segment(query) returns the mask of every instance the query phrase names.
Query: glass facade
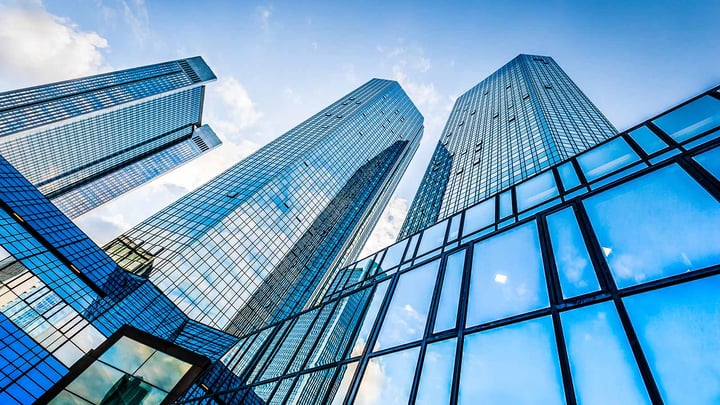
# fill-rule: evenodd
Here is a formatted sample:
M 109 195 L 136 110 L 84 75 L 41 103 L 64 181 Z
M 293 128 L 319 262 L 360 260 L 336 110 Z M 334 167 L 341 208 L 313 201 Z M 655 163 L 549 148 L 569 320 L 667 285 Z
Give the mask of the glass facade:
M 208 138 L 205 147 L 192 141 L 194 132 L 200 127 L 205 84 L 217 78 L 200 57 L 195 57 L 7 92 L 0 94 L 0 153 L 44 194 L 55 201 L 68 216 L 75 217 L 199 155 L 220 143 L 214 135 L 201 135 L 208 130 L 201 130 L 198 139 Z
M 457 99 L 399 235 L 400 239 L 425 228 L 571 157 L 616 134 L 616 130 L 556 63 L 552 58 L 546 56 L 520 55 Z M 532 204 L 532 196 L 518 200 L 518 204 Z M 538 180 L 538 184 L 527 187 L 541 187 L 553 179 Z

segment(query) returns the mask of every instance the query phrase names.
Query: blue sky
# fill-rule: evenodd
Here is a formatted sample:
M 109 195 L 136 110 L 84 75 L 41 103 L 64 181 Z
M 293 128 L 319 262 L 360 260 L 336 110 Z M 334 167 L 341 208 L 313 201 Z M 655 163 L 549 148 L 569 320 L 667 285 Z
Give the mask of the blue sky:
M 194 55 L 202 55 L 220 78 L 207 89 L 205 119 L 225 141 L 224 146 L 172 173 L 79 219 L 79 224 L 100 242 L 106 241 L 276 137 L 373 76 L 398 80 L 427 119 L 423 143 L 390 205 L 371 243 L 374 250 L 391 241 L 403 218 L 455 98 L 521 52 L 552 56 L 620 131 L 720 82 L 720 2 L 497 1 L 479 2 L 286 2 L 91 0 L 0 1 L 0 91 Z

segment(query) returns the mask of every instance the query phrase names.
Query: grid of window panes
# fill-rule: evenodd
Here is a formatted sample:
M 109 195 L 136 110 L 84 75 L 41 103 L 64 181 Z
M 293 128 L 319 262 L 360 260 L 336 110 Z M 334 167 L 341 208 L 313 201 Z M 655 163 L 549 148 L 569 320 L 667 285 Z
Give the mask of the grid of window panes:
M 146 157 L 103 175 L 99 178 L 77 185 L 53 198 L 51 200 L 65 215 L 72 219 L 77 217 L 103 204 L 148 181 L 182 165 L 221 144 L 221 142 L 206 124 L 195 130 L 192 138 L 175 144 L 153 153 Z M 202 136 L 197 134 L 202 132 Z M 200 141 L 195 140 L 200 137 Z
M 469 206 L 558 163 L 616 134 L 616 130 L 555 62 L 552 58 L 544 56 L 520 55 L 511 61 L 457 99 L 400 233 L 401 238 L 451 216 Z
M 477 205 L 338 272 L 326 297 L 304 313 L 245 336 L 220 360 L 231 373 L 207 373 L 200 380 L 203 388 L 190 391 L 183 401 L 191 403 L 360 403 L 712 403 L 720 394 L 716 364 L 720 357 L 717 289 L 720 285 L 720 174 L 720 93 L 712 90 L 515 186 L 506 197 L 498 196 Z M 509 204 L 508 221 L 499 215 L 494 203 Z
M 399 85 L 392 81 L 373 79 L 334 103 L 191 193 L 185 196 L 123 235 L 155 256 L 150 279 L 191 318 L 215 327 L 246 328 L 250 319 L 239 320 L 236 315 L 291 252 L 305 255 L 305 265 L 321 246 L 320 242 L 327 234 L 312 234 L 312 225 L 362 167 L 401 141 L 405 146 L 389 167 L 396 167 L 384 176 L 366 176 L 360 186 L 375 189 L 375 194 L 360 201 L 347 200 L 335 207 L 343 215 L 333 214 L 338 218 L 351 214 L 354 223 L 342 225 L 351 231 L 355 225 L 372 226 L 363 224 L 364 218 L 375 218 L 383 206 L 375 202 L 387 200 L 388 184 L 395 182 L 413 154 L 422 133 L 423 118 Z M 365 242 L 349 231 L 335 235 L 334 241 L 341 250 L 331 252 L 330 263 L 358 249 Z M 299 272 L 277 274 L 284 277 L 283 288 L 296 283 Z M 308 270 L 321 274 L 306 284 L 311 292 L 328 267 Z M 315 248 L 302 250 L 293 249 L 307 235 Z M 263 312 L 272 313 L 278 302 L 265 301 Z M 378 160 L 377 165 L 388 165 Z M 264 313 L 257 319 L 266 319 Z

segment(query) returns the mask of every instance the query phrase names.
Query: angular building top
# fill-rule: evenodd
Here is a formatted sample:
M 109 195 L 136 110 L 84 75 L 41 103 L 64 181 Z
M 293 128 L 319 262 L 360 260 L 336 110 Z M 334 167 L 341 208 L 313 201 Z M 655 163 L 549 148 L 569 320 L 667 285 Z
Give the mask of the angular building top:
M 469 206 L 534 174 L 564 160 L 617 133 L 612 125 L 571 80 L 552 58 L 546 56 L 520 55 L 511 61 L 457 99 L 400 233 L 400 239 L 454 214 Z

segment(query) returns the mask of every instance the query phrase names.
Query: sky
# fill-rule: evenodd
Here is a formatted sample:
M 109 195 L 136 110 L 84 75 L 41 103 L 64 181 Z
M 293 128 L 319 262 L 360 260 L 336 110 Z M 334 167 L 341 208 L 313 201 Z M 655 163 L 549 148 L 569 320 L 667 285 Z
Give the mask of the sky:
M 373 77 L 398 80 L 425 117 L 425 134 L 420 147 L 365 249 L 375 251 L 393 242 L 456 98 L 521 52 L 552 56 L 618 129 L 623 130 L 720 82 L 720 1 L 608 1 L 380 2 L 305 2 L 89 0 L 0 1 L 0 91 L 8 90 L 198 55 L 203 57 L 219 78 L 207 86 L 204 121 L 213 128 L 225 144 L 189 164 L 79 218 L 77 224 L 101 245 L 227 168 Z

